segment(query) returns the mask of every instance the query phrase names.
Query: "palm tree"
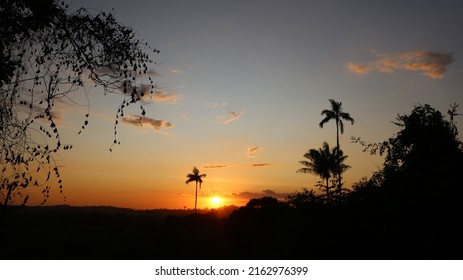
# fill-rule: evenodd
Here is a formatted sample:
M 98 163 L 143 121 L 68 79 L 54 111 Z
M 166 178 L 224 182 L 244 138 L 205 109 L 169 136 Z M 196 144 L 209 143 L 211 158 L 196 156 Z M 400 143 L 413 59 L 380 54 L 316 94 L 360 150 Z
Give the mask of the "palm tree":
M 331 106 L 331 110 L 326 109 L 321 112 L 321 115 L 325 115 L 324 119 L 318 124 L 323 129 L 323 125 L 331 120 L 335 120 L 336 124 L 336 132 L 337 148 L 340 152 L 339 135 L 339 131 L 342 135 L 344 132 L 344 125 L 343 120 L 350 121 L 353 126 L 354 120 L 349 113 L 343 112 L 342 106 L 342 102 L 338 102 L 333 99 L 329 99 Z M 341 172 L 342 174 L 341 166 L 338 166 L 337 174 L 338 176 L 338 187 L 339 195 L 341 192 Z
M 351 167 L 343 163 L 346 160 L 347 156 L 343 155 L 343 152 L 337 148 L 330 149 L 328 143 L 324 142 L 322 148 L 318 149 L 311 149 L 303 155 L 310 161 L 300 161 L 301 164 L 306 166 L 296 171 L 298 173 L 310 173 L 315 174 L 319 176 L 326 182 L 326 188 L 327 204 L 330 200 L 329 191 L 329 180 L 331 176 L 337 174 L 340 169 L 343 172 Z
M 186 181 L 186 185 L 187 184 L 194 181 L 196 183 L 195 203 L 195 213 L 196 215 L 197 207 L 197 197 L 198 183 L 199 181 L 199 186 L 201 189 L 202 179 L 202 178 L 206 177 L 206 174 L 199 174 L 199 170 L 195 167 L 193 169 L 193 173 L 187 175 L 188 180 Z

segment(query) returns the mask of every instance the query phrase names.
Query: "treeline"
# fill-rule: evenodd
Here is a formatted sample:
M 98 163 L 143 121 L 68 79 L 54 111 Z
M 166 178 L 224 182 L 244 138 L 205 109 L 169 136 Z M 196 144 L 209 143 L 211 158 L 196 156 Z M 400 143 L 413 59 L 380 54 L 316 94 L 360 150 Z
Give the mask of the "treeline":
M 328 192 L 317 193 L 310 189 L 306 188 L 282 201 L 269 197 L 251 199 L 246 205 L 237 209 L 226 209 L 231 213 L 228 217 L 217 211 L 200 211 L 197 215 L 192 211 L 140 211 L 107 207 L 10 207 L 1 213 L 0 237 L 3 241 L 0 258 L 5 259 L 459 259 L 463 258 L 463 228 L 461 224 L 463 209 L 461 201 L 463 194 L 461 175 L 463 168 L 463 152 L 455 121 L 456 105 L 450 109 L 447 117 L 428 105 L 418 105 L 407 115 L 399 115 L 394 123 L 399 128 L 397 133 L 390 138 L 378 143 L 368 143 L 359 138 L 354 138 L 353 142 L 363 146 L 366 152 L 383 154 L 385 160 L 383 166 L 369 178 L 365 178 L 353 185 L 351 189 L 338 188 L 337 176 L 333 176 Z

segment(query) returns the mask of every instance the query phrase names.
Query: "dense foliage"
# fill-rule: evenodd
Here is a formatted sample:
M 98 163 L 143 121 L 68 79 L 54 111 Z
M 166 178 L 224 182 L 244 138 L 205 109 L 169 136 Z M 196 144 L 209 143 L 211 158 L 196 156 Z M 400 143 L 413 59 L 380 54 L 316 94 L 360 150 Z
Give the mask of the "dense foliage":
M 434 200 L 433 204 L 442 202 L 447 205 L 454 204 L 449 202 L 461 197 L 462 191 L 459 173 L 463 170 L 463 145 L 458 136 L 458 132 L 454 120 L 456 105 L 449 112 L 449 121 L 440 112 L 429 105 L 420 105 L 415 107 L 409 115 L 399 115 L 394 123 L 400 129 L 396 135 L 380 143 L 367 144 L 359 138 L 353 140 L 365 146 L 365 151 L 369 151 L 374 154 L 379 153 L 385 155 L 385 161 L 382 169 L 372 176 L 372 180 L 367 184 L 380 186 L 386 191 L 390 197 L 400 197 L 411 202 L 426 201 Z

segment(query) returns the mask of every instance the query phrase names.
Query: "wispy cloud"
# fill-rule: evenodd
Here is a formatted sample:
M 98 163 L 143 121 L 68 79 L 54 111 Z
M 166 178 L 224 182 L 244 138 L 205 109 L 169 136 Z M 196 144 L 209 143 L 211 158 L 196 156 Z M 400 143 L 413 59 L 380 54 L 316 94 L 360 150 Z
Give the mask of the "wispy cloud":
M 100 67 L 96 69 L 95 68 L 94 72 L 99 75 L 105 77 L 111 77 L 118 76 L 121 72 L 122 70 L 116 67 L 117 68 L 111 67 Z M 139 71 L 135 71 L 128 69 L 131 75 L 131 77 L 156 77 L 161 75 L 157 72 L 157 71 L 153 69 L 149 69 L 145 72 L 141 73 Z M 92 81 L 91 76 L 90 76 L 91 72 L 88 70 L 84 70 L 85 75 L 83 75 L 85 81 Z M 90 77 L 90 79 L 86 79 L 89 78 Z
M 226 107 L 228 104 L 225 102 L 220 103 L 216 102 L 211 102 L 205 105 L 207 106 L 205 107 L 213 109 L 224 107 Z
M 203 166 L 203 168 L 207 169 L 211 169 L 226 168 L 232 166 L 230 165 L 207 165 Z
M 160 131 L 163 128 L 172 128 L 173 124 L 165 120 L 159 120 L 141 116 L 137 115 L 127 115 L 122 118 L 122 122 L 125 124 L 130 125 L 141 126 L 145 125 L 152 126 L 156 131 Z
M 173 91 L 164 91 L 159 85 L 155 84 L 142 84 L 136 85 L 127 81 L 126 83 L 120 83 L 119 88 L 120 92 L 127 96 L 134 97 L 141 102 L 145 103 L 149 103 L 154 101 L 158 102 L 162 102 L 170 104 L 176 104 L 182 95 Z
M 422 75 L 426 76 L 433 79 L 441 79 L 446 71 L 448 66 L 455 61 L 454 57 L 452 53 L 445 53 L 417 50 L 391 55 L 385 55 L 374 52 L 373 53 L 380 58 L 372 62 L 366 64 L 349 62 L 346 67 L 352 72 L 359 75 L 367 74 L 373 71 L 379 71 L 385 73 L 390 73 L 395 71 L 393 70 L 401 70 L 420 71 Z
M 167 70 L 170 72 L 176 74 L 181 74 L 185 71 L 183 69 L 179 69 L 174 67 L 172 67 Z
M 153 93 L 155 94 L 150 94 L 146 96 L 143 100 L 146 101 L 148 98 L 148 100 L 152 100 L 160 102 L 164 102 L 170 104 L 176 104 L 181 96 L 177 93 L 173 92 L 166 92 L 159 90 L 157 90 Z
M 228 107 L 226 115 L 217 116 L 216 118 L 222 123 L 225 125 L 227 125 L 241 118 L 244 113 L 245 112 L 241 111 L 231 110 L 229 104 L 226 102 L 220 102 L 222 103 L 216 102 L 209 102 L 206 106 L 207 108 L 212 109 L 216 109 L 225 110 L 227 106 Z
M 364 64 L 358 64 L 350 62 L 347 64 L 347 68 L 352 72 L 359 75 L 366 74 L 373 70 L 366 65 Z
M 191 119 L 191 116 L 187 115 L 183 113 L 180 113 L 176 114 L 172 114 L 172 117 L 177 120 L 180 120 L 185 121 Z
M 35 98 L 38 103 L 33 103 L 26 97 L 16 105 L 21 108 L 20 110 L 20 114 L 25 116 L 29 116 L 29 113 L 31 118 L 37 118 L 38 120 L 42 120 L 46 123 L 48 123 L 48 117 L 50 116 L 55 124 L 59 124 L 62 128 L 66 122 L 64 117 L 66 112 L 68 112 L 71 110 L 76 110 L 72 103 L 68 102 L 64 99 L 58 98 L 53 102 L 51 111 L 48 112 L 49 115 L 46 114 L 48 104 L 47 103 L 47 96 L 35 96 Z
M 237 120 L 240 119 L 243 114 L 243 112 L 229 111 L 227 114 L 227 116 L 221 117 L 219 117 L 223 124 L 228 125 L 228 124 Z
M 250 166 L 255 167 L 261 167 L 268 166 L 271 164 L 265 163 L 256 163 L 258 164 L 253 164 Z
M 248 147 L 246 151 L 246 155 L 249 157 L 255 157 L 255 155 L 256 153 L 261 151 L 262 149 L 261 147 L 257 146 L 255 147 Z
M 254 164 L 210 164 L 202 166 L 202 168 L 209 169 L 228 168 L 256 168 L 269 166 L 272 164 L 268 163 L 258 163 Z

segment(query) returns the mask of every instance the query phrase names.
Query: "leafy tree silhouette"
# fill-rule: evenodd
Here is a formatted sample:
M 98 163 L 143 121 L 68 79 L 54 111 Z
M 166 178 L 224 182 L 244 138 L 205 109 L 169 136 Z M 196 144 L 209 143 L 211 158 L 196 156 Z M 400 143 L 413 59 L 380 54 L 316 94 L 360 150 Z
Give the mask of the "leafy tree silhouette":
M 57 123 L 57 115 L 54 109 L 57 102 L 64 99 L 73 101 L 73 96 L 68 94 L 87 87 L 101 87 L 105 93 L 122 93 L 123 100 L 117 109 L 114 130 L 114 145 L 119 143 L 116 137 L 119 118 L 124 117 L 124 109 L 140 100 L 144 95 L 153 93 L 154 84 L 150 77 L 147 84 L 143 78 L 148 73 L 149 51 L 159 52 L 138 39 L 134 30 L 117 22 L 112 14 L 103 12 L 92 14 L 83 8 L 73 12 L 68 11 L 68 5 L 54 0 L 35 1 L 31 0 L 1 1 L 0 10 L 0 98 L 0 190 L 3 195 L 3 205 L 10 203 L 12 195 L 21 196 L 28 187 L 43 188 L 44 204 L 49 196 L 51 185 L 56 184 L 62 189 L 62 182 L 58 166 L 53 157 L 58 151 L 72 148 L 72 145 L 62 143 Z M 79 133 L 88 125 L 89 114 L 87 112 Z M 141 105 L 141 116 L 146 113 Z M 23 203 L 29 198 L 24 196 Z
M 383 142 L 368 144 L 358 138 L 352 138 L 353 142 L 358 142 L 364 147 L 364 151 L 385 156 L 384 164 L 381 169 L 368 180 L 363 180 L 354 186 L 354 190 L 349 197 L 353 208 L 359 207 L 361 213 L 376 213 L 376 219 L 381 219 L 381 223 L 375 224 L 379 228 L 384 227 L 389 245 L 385 249 L 395 248 L 402 251 L 402 257 L 415 258 L 447 258 L 461 255 L 463 244 L 460 239 L 463 232 L 460 222 L 463 211 L 461 200 L 463 193 L 461 186 L 461 172 L 463 168 L 463 144 L 458 138 L 458 132 L 453 118 L 457 116 L 455 104 L 449 112 L 449 120 L 438 111 L 429 105 L 416 105 L 409 114 L 398 115 L 394 124 L 400 129 L 396 134 Z
M 319 197 L 315 192 L 314 190 L 306 188 L 302 188 L 302 192 L 298 192 L 292 195 L 288 195 L 288 202 L 289 206 L 296 208 L 306 208 L 309 206 L 317 206 L 320 202 L 319 203 L 320 198 Z
M 319 124 L 322 129 L 324 125 L 331 120 L 334 120 L 336 124 L 336 137 L 337 149 L 340 150 L 339 137 L 339 133 L 344 134 L 344 125 L 343 120 L 350 121 L 354 125 L 354 120 L 349 113 L 343 112 L 342 102 L 338 102 L 333 99 L 329 99 L 330 104 L 331 106 L 331 110 L 325 108 L 320 114 L 325 116 Z M 341 195 L 342 187 L 342 179 L 341 175 L 343 167 L 339 166 L 337 171 L 338 179 L 338 189 L 339 195 Z
M 364 146 L 364 151 L 368 151 L 372 154 L 385 154 L 385 161 L 382 168 L 376 178 L 381 178 L 380 184 L 393 189 L 402 188 L 400 192 L 406 192 L 410 195 L 415 195 L 434 197 L 440 193 L 436 191 L 436 186 L 443 186 L 453 192 L 460 192 L 460 188 L 456 187 L 460 181 L 458 177 L 463 167 L 463 156 L 462 143 L 458 138 L 458 134 L 453 116 L 457 116 L 455 104 L 449 112 L 451 121 L 446 120 L 440 112 L 429 105 L 416 105 L 409 115 L 399 115 L 393 123 L 401 129 L 395 136 L 379 143 L 367 144 L 359 138 L 352 137 L 353 142 L 357 142 Z
M 206 174 L 199 174 L 199 170 L 195 167 L 194 166 L 192 173 L 188 174 L 187 175 L 188 180 L 187 178 L 186 184 L 191 183 L 189 182 L 194 182 L 196 183 L 195 200 L 195 215 L 197 211 L 197 198 L 198 182 L 201 189 L 201 185 L 203 182 L 202 178 L 206 177 Z
M 331 175 L 341 173 L 351 167 L 343 163 L 347 157 L 343 152 L 336 147 L 330 150 L 328 143 L 324 142 L 322 148 L 318 149 L 311 149 L 303 156 L 309 160 L 307 161 L 300 161 L 298 162 L 306 167 L 301 168 L 296 171 L 298 173 L 311 173 L 317 175 L 325 181 L 326 199 L 327 204 L 331 203 L 330 202 L 329 179 L 333 176 Z
M 267 209 L 279 206 L 281 202 L 277 199 L 273 197 L 270 197 L 266 196 L 268 197 L 254 198 L 250 199 L 248 203 L 247 202 L 246 207 L 258 209 L 267 208 Z

